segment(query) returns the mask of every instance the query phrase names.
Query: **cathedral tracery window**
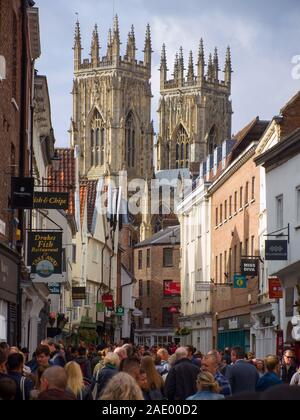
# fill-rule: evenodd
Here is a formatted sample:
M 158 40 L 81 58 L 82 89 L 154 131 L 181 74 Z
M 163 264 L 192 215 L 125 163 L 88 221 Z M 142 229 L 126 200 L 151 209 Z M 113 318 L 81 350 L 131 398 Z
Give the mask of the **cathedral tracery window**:
M 125 129 L 126 151 L 126 159 L 128 167 L 129 168 L 133 168 L 135 165 L 135 152 L 136 142 L 135 133 L 136 133 L 135 129 L 134 120 L 132 112 L 130 112 L 128 116 L 127 116 Z
M 105 149 L 105 133 L 104 122 L 98 110 L 96 110 L 93 117 L 91 124 L 91 139 L 90 143 L 91 147 L 91 166 L 103 166 L 105 162 L 104 163 Z
M 214 153 L 214 151 L 217 147 L 217 134 L 215 125 L 214 124 L 210 131 L 208 137 L 208 155 L 210 155 Z
M 176 169 L 183 168 L 187 168 L 189 165 L 190 145 L 188 136 L 183 126 L 180 126 L 180 127 L 177 133 L 176 142 Z

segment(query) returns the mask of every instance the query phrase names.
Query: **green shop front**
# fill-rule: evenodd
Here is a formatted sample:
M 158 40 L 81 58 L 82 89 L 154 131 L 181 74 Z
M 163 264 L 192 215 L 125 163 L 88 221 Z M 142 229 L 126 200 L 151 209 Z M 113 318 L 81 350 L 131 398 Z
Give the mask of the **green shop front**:
M 218 349 L 223 350 L 227 347 L 231 348 L 238 346 L 244 349 L 245 353 L 249 352 L 251 350 L 250 345 L 250 328 L 251 330 L 250 315 L 248 314 L 246 315 L 239 316 L 232 318 L 218 320 L 218 336 L 217 345 Z

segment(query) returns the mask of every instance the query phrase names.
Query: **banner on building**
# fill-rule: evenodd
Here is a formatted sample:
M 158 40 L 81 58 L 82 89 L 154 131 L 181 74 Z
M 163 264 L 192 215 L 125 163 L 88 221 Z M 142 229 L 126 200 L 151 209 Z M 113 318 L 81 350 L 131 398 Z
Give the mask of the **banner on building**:
M 34 182 L 34 178 L 16 177 L 12 177 L 12 183 L 11 192 L 12 190 L 11 207 L 13 209 L 33 209 Z
M 269 277 L 269 298 L 272 299 L 282 299 L 283 297 L 283 291 L 280 279 L 276 276 L 272 276 L 274 277 Z
M 86 288 L 84 287 L 73 287 L 72 290 L 72 299 L 75 300 L 86 300 Z
M 247 287 L 247 277 L 243 275 L 234 275 L 234 289 L 246 289 Z
M 61 192 L 35 192 L 34 195 L 34 201 L 33 199 L 34 208 L 39 209 L 48 209 L 67 210 L 69 206 L 69 193 Z
M 267 240 L 265 244 L 265 260 L 268 261 L 287 261 L 288 259 L 288 241 L 286 240 Z
M 34 232 L 29 232 L 28 237 L 28 265 L 31 266 L 31 273 L 36 274 L 42 278 L 48 278 L 55 274 L 62 274 L 62 232 L 46 231 L 36 231 Z
M 258 275 L 259 269 L 259 263 L 257 259 L 242 259 L 241 264 L 241 271 L 244 276 L 255 277 L 259 276 Z
M 106 308 L 110 309 L 114 307 L 113 296 L 110 294 L 104 294 L 102 297 L 102 302 L 106 307 Z
M 181 283 L 179 282 L 169 281 L 165 281 L 164 284 L 164 296 L 169 297 L 180 297 L 181 295 Z

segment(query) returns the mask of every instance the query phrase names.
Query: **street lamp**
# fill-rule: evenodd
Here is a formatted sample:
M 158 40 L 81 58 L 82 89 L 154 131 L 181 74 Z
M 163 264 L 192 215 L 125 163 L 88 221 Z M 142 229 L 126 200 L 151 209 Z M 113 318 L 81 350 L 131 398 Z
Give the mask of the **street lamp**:
M 58 154 L 57 150 L 56 150 L 54 155 L 52 159 L 51 158 L 53 170 L 55 172 L 59 171 L 60 165 L 61 160 L 62 160 L 58 155 Z

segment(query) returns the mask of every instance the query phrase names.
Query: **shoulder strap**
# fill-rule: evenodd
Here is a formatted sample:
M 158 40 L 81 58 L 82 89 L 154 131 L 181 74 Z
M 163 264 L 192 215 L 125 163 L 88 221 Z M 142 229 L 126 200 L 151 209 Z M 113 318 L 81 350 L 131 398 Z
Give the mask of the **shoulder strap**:
M 24 402 L 26 398 L 25 395 L 25 382 L 26 378 L 24 377 L 22 377 L 20 383 L 20 390 L 22 395 L 22 399 Z
M 83 401 L 83 397 L 82 388 L 80 391 L 80 400 Z

